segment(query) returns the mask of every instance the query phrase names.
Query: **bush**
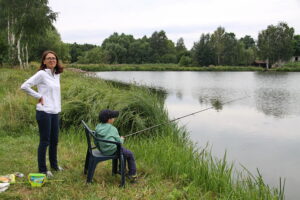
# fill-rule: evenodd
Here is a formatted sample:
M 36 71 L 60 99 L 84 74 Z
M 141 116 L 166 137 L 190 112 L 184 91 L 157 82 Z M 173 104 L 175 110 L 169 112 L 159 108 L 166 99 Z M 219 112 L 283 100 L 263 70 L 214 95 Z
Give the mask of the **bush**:
M 180 58 L 179 65 L 182 66 L 190 66 L 192 62 L 192 58 L 188 56 L 183 56 Z
M 176 56 L 175 54 L 167 54 L 163 55 L 160 59 L 161 63 L 176 63 L 176 59 L 177 61 Z

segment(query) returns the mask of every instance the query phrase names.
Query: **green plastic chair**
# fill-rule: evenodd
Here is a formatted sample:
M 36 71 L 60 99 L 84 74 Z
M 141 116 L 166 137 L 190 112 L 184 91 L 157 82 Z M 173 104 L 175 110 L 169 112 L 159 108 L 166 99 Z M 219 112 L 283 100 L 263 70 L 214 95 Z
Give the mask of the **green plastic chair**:
M 120 187 L 124 187 L 125 185 L 125 163 L 124 158 L 121 147 L 121 143 L 118 142 L 105 140 L 96 138 L 95 133 L 95 132 L 91 130 L 83 120 L 81 121 L 85 129 L 86 136 L 88 145 L 85 163 L 84 170 L 84 174 L 87 174 L 87 183 L 91 183 L 93 178 L 96 167 L 98 163 L 109 160 L 112 160 L 112 175 L 118 174 L 119 173 L 121 176 L 121 180 Z M 103 142 L 112 143 L 117 145 L 117 150 L 115 154 L 113 155 L 108 156 L 104 155 L 95 146 L 92 146 L 91 141 L 91 137 L 95 140 Z M 119 166 L 120 170 L 118 172 L 118 161 L 121 162 Z

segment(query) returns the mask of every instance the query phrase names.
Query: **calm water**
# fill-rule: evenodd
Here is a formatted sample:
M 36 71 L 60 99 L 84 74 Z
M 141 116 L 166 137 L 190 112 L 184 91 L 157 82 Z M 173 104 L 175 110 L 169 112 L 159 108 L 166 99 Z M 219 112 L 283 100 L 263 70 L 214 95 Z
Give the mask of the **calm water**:
M 300 135 L 299 131 L 300 123 L 300 73 L 274 73 L 252 72 L 98 72 L 97 76 L 106 79 L 145 85 L 165 89 L 168 93 L 165 104 L 171 119 L 179 117 L 211 106 L 215 108 L 181 120 L 178 122 L 190 132 L 190 138 L 202 148 L 207 142 L 212 146 L 212 153 L 221 159 L 226 149 L 228 160 L 234 162 L 236 168 L 240 169 L 242 164 L 257 176 L 256 169 L 258 167 L 266 182 L 271 186 L 279 186 L 279 177 L 286 178 L 286 199 L 296 200 L 300 198 Z M 221 104 L 228 101 L 246 96 L 247 94 L 251 97 L 222 106 Z

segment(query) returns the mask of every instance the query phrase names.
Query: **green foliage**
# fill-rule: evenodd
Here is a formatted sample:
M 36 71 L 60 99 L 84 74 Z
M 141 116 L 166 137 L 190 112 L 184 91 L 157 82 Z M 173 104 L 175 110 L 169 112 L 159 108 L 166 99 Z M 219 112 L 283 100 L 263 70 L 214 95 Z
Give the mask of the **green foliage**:
M 252 64 L 255 61 L 257 53 L 255 52 L 257 52 L 255 48 L 256 47 L 245 48 L 245 43 L 240 40 L 237 45 L 237 61 L 236 61 L 238 65 L 248 66 Z
M 300 56 L 300 35 L 295 35 L 294 38 L 294 56 Z
M 255 46 L 255 42 L 253 38 L 251 36 L 247 35 L 241 38 L 240 39 L 239 41 L 243 43 L 245 48 L 245 49 L 254 48 Z
M 112 64 L 133 63 L 137 64 L 142 63 L 177 63 L 176 50 L 174 44 L 171 40 L 168 39 L 164 31 L 154 32 L 149 39 L 145 36 L 141 39 L 134 39 L 132 35 L 126 35 L 123 33 L 120 35 L 117 33 L 112 34 L 110 37 L 104 40 L 101 46 L 107 53 L 108 63 Z
M 150 52 L 151 50 L 150 45 L 147 38 L 145 36 L 143 39 L 139 39 L 134 41 L 135 42 L 130 43 L 128 50 L 128 59 L 127 57 L 128 63 L 133 63 L 137 64 L 148 63 L 150 62 Z
M 179 65 L 180 66 L 190 66 L 192 63 L 192 58 L 188 56 L 184 56 L 184 55 L 180 58 Z
M 32 61 L 40 61 L 42 53 L 47 50 L 51 50 L 56 52 L 60 59 L 64 62 L 69 62 L 70 58 L 69 49 L 68 45 L 62 42 L 59 34 L 55 28 L 52 28 L 47 30 L 45 34 L 37 36 L 31 46 L 30 53 L 31 51 L 29 60 Z
M 5 41 L 6 36 L 5 38 L 6 35 L 4 31 L 2 30 L 0 30 L 0 66 L 3 65 L 4 62 L 7 62 L 8 58 L 8 48 L 9 48 L 6 39 Z
M 266 30 L 261 31 L 258 36 L 258 40 L 257 44 L 259 52 L 260 57 L 263 59 L 268 60 L 270 64 L 274 64 L 275 62 L 282 61 L 286 61 L 290 59 L 294 52 L 293 45 L 294 29 L 289 27 L 287 23 L 282 22 L 277 25 L 278 26 L 270 25 L 268 26 Z
M 189 56 L 189 54 L 190 54 L 185 45 L 184 42 L 183 38 L 179 38 L 176 44 L 176 48 L 175 46 L 176 51 L 177 63 L 179 63 L 179 62 L 183 55 L 184 56 Z
M 219 65 L 223 62 L 222 61 L 224 50 L 225 46 L 224 48 L 225 33 L 226 33 L 224 28 L 222 27 L 218 27 L 211 36 L 211 43 L 216 56 L 216 64 Z
M 162 63 L 177 63 L 177 59 L 175 54 L 167 53 L 169 54 L 163 54 L 165 55 L 161 56 L 160 61 Z
M 224 46 L 224 50 L 221 57 L 222 59 L 221 64 L 224 65 L 234 65 L 238 62 L 237 57 L 237 50 L 238 46 L 237 45 L 237 41 L 234 33 L 225 33 L 224 35 L 223 42 Z
M 76 62 L 82 64 L 99 63 L 107 63 L 108 61 L 108 57 L 109 57 L 107 52 L 101 48 L 100 47 L 96 47 L 92 49 L 83 53 L 83 55 L 78 57 L 78 62 Z
M 21 67 L 26 66 L 26 62 L 28 59 L 27 55 L 29 55 L 28 48 L 30 48 L 35 41 L 37 36 L 38 37 L 45 34 L 48 29 L 52 27 L 52 22 L 56 20 L 57 13 L 53 12 L 48 5 L 48 1 L 32 0 L 16 0 L 12 1 L 8 0 L 2 0 L 0 3 L 2 19 L 6 22 L 5 30 L 7 30 L 9 51 L 8 52 L 9 62 L 15 65 L 17 60 Z
M 218 27 L 212 35 L 208 34 L 202 34 L 199 41 L 194 43 L 194 45 L 191 51 L 192 56 L 193 60 L 193 64 L 199 66 L 222 65 L 227 65 L 231 66 L 240 65 L 248 66 L 252 64 L 256 57 L 256 52 L 254 39 L 249 36 L 245 36 L 239 40 L 237 40 L 234 33 L 227 33 L 223 27 Z
M 70 58 L 71 56 L 70 61 L 72 63 L 74 63 L 78 61 L 79 56 L 83 56 L 85 52 L 86 52 L 98 46 L 94 45 L 88 44 L 80 44 L 74 43 L 72 44 L 68 44 L 70 51 Z
M 156 31 L 154 32 L 149 39 L 149 43 L 151 48 L 151 62 L 154 63 L 169 63 L 170 61 L 175 62 L 176 62 L 176 53 L 175 46 L 173 42 L 167 38 L 165 31 L 162 30 L 158 32 Z M 172 54 L 175 55 L 174 60 L 170 59 L 172 56 Z
M 214 57 L 215 59 L 215 52 L 214 52 L 212 44 L 210 35 L 208 34 L 202 34 L 199 41 L 195 43 L 191 51 L 192 52 L 193 60 L 194 63 L 199 66 L 207 66 L 213 64 L 215 64 Z
M 132 35 L 125 35 L 123 32 L 120 36 L 118 33 L 114 33 L 108 38 L 104 40 L 101 46 L 105 51 L 107 51 L 109 59 L 109 63 L 128 63 L 127 59 L 128 57 L 128 50 L 131 43 L 134 42 L 134 39 Z
M 195 43 L 191 51 L 192 56 L 194 64 L 198 66 L 223 65 L 228 65 L 232 66 L 237 65 L 250 65 L 254 59 L 252 55 L 249 59 L 249 57 L 252 51 L 245 48 L 244 42 L 238 42 L 236 38 L 234 33 L 230 33 L 226 32 L 224 28 L 218 27 L 216 31 L 212 35 L 208 34 L 202 34 L 199 41 Z

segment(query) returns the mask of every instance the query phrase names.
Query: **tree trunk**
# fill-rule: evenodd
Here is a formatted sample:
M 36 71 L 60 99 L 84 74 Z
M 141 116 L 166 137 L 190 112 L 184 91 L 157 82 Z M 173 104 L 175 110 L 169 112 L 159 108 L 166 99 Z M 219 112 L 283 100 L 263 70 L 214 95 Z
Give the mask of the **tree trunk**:
M 25 54 L 26 58 L 25 56 L 26 65 L 26 69 L 27 68 L 29 67 L 28 60 L 28 43 L 26 43 L 25 48 L 25 52 L 26 56 Z
M 8 18 L 7 23 L 7 33 L 8 41 L 8 45 L 10 45 L 10 23 Z
M 7 26 L 8 42 L 8 47 L 9 45 L 8 51 L 8 55 L 10 64 L 14 65 L 16 60 L 16 48 L 15 43 L 16 39 L 15 35 L 13 31 L 13 27 L 15 23 L 15 20 L 11 18 L 13 17 L 8 16 Z
M 23 67 L 26 68 L 26 64 L 24 59 L 25 59 L 24 51 L 24 47 L 25 46 L 21 45 L 21 56 Z
M 22 64 L 21 51 L 21 43 L 20 45 L 21 38 L 21 34 L 17 42 L 17 55 L 21 70 L 22 69 L 24 69 L 23 62 Z

